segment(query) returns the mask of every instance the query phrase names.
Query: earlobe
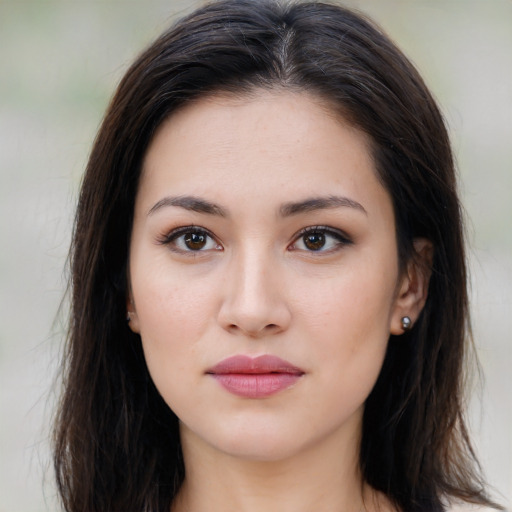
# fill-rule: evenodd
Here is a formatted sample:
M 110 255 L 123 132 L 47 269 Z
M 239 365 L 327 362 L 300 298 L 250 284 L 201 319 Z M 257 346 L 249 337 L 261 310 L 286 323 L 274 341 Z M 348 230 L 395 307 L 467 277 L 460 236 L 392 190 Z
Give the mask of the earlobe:
M 140 334 L 139 321 L 134 302 L 132 296 L 131 289 L 127 297 L 126 308 L 127 312 L 126 319 L 129 327 L 135 334 Z
M 418 238 L 413 241 L 414 253 L 407 265 L 407 268 L 401 280 L 399 289 L 396 297 L 390 325 L 390 333 L 396 335 L 402 334 L 413 327 L 423 308 L 427 299 L 429 282 L 431 273 L 434 247 L 431 241 L 424 238 Z M 410 321 L 406 321 L 407 317 Z

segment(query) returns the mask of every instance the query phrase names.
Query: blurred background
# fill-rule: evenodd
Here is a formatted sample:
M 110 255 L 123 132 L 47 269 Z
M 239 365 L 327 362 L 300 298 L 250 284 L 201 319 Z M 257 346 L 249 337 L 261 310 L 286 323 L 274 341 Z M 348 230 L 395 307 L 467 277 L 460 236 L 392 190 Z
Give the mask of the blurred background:
M 0 512 L 40 512 L 57 510 L 49 452 L 49 427 L 56 394 L 55 380 L 64 331 L 63 317 L 57 314 L 66 285 L 65 263 L 80 179 L 100 120 L 115 86 L 134 56 L 166 27 L 175 16 L 184 14 L 201 2 L 164 0 L 32 0 L 0 0 L 0 439 Z M 483 467 L 501 502 L 510 507 L 512 501 L 512 0 L 352 0 L 344 2 L 371 15 L 392 37 L 417 66 L 440 103 L 450 129 L 461 178 L 461 192 L 467 213 L 472 274 L 472 303 L 476 344 L 483 369 L 484 387 L 475 386 L 471 401 L 472 430 Z

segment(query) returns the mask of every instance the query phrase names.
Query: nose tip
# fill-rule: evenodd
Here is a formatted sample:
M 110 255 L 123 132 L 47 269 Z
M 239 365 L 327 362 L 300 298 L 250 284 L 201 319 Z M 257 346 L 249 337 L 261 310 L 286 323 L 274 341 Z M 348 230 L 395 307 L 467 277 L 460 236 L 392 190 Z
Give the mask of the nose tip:
M 225 284 L 223 295 L 223 301 L 220 308 L 218 320 L 221 326 L 230 333 L 242 335 L 253 338 L 259 338 L 270 335 L 278 334 L 286 330 L 290 323 L 291 315 L 284 293 L 286 288 L 278 277 L 276 265 L 264 264 L 261 258 L 257 260 L 253 259 L 244 265 L 240 263 L 228 272 L 229 277 Z

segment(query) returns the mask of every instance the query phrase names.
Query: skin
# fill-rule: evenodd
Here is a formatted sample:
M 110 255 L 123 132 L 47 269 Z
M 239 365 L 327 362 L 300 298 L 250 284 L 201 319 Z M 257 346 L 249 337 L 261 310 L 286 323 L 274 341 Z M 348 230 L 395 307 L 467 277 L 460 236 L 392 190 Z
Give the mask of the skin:
M 260 91 L 244 99 L 220 94 L 201 99 L 177 112 L 159 128 L 146 154 L 136 203 L 130 252 L 128 309 L 132 331 L 140 333 L 148 367 L 159 392 L 179 418 L 187 479 L 172 510 L 209 511 L 328 511 L 391 510 L 388 501 L 364 485 L 357 465 L 363 406 L 378 376 L 390 334 L 402 334 L 401 318 L 407 314 L 414 323 L 425 301 L 428 276 L 412 263 L 400 275 L 391 198 L 378 180 L 365 135 L 330 114 L 320 100 L 306 94 L 277 91 Z M 266 398 L 254 399 L 233 395 L 205 372 L 224 358 L 239 354 L 253 356 L 273 354 L 300 368 L 305 374 L 292 386 Z M 335 233 L 315 228 L 323 246 L 313 251 L 300 230 L 317 226 L 327 227 Z M 191 211 L 191 200 L 177 204 L 175 197 L 195 197 L 217 206 L 209 211 Z M 202 228 L 204 246 L 186 245 L 186 239 Z M 343 197 L 332 203 L 304 206 L 305 199 Z M 429 256 L 429 242 L 417 240 L 414 245 L 421 258 Z M 174 230 L 193 225 L 186 234 Z

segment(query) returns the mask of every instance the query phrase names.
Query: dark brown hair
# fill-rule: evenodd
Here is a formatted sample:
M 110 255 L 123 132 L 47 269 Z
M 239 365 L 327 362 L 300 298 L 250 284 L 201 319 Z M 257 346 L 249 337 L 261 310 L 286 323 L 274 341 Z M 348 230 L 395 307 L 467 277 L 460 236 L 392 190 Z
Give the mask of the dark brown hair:
M 402 267 L 412 256 L 415 237 L 429 238 L 435 248 L 427 303 L 413 329 L 396 341 L 392 335 L 381 374 L 365 406 L 360 457 L 363 479 L 386 495 L 401 511 L 442 511 L 451 498 L 492 506 L 486 495 L 463 419 L 463 385 L 468 326 L 465 252 L 453 160 L 448 137 L 439 109 L 414 67 L 387 37 L 366 18 L 342 7 L 318 2 L 284 2 L 241 0 L 222 0 L 202 7 L 173 26 L 141 54 L 122 79 L 97 136 L 81 188 L 71 251 L 71 318 L 64 362 L 64 390 L 55 427 L 55 463 L 58 487 L 67 512 L 167 511 L 184 477 L 177 418 L 157 392 L 146 369 L 139 336 L 132 333 L 126 325 L 127 259 L 135 199 L 143 157 L 157 127 L 179 107 L 201 96 L 218 91 L 243 95 L 261 87 L 308 91 L 326 100 L 343 118 L 367 134 L 371 140 L 377 174 L 393 199 L 400 262 Z

